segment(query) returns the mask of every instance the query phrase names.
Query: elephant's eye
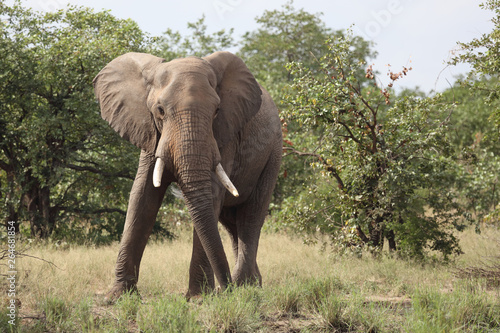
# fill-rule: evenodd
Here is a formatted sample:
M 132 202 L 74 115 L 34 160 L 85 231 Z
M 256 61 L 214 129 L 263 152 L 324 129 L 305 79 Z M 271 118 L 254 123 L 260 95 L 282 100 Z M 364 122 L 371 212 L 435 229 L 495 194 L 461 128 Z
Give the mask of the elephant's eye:
M 165 113 L 165 111 L 163 107 L 162 106 L 158 106 L 158 113 L 161 114 L 159 115 L 163 117 Z

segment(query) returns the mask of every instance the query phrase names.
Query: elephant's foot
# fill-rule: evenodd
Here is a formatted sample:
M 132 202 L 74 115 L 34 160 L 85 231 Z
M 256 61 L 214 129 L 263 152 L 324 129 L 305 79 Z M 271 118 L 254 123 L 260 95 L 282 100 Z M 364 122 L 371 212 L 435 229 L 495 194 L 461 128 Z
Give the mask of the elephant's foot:
M 242 269 L 244 268 L 239 269 L 237 268 L 234 273 L 232 277 L 233 280 L 235 285 L 239 286 L 244 285 L 249 285 L 262 286 L 262 278 L 260 273 L 258 269 L 258 267 L 254 268 L 256 269 Z
M 193 299 L 197 299 L 202 297 L 202 295 L 212 293 L 215 289 L 213 285 L 209 285 L 205 284 L 203 286 L 197 285 L 199 286 L 192 287 L 190 286 L 185 296 L 187 300 Z
M 189 291 L 185 294 L 185 297 L 187 301 L 197 303 L 201 303 L 203 300 L 203 294 L 201 293 L 193 293 Z
M 112 288 L 106 295 L 104 301 L 105 299 L 106 304 L 115 304 L 119 298 L 123 295 L 127 293 L 138 292 L 136 285 L 134 284 L 121 283 L 115 282 L 115 283 Z

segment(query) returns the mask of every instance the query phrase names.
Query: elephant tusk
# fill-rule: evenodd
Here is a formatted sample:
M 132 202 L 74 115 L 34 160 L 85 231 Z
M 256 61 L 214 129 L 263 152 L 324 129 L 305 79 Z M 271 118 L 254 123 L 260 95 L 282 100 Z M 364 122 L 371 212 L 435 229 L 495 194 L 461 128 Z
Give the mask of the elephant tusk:
M 165 164 L 163 160 L 161 158 L 157 158 L 153 174 L 153 185 L 156 187 L 160 187 Z
M 216 173 L 219 179 L 224 186 L 233 196 L 237 197 L 240 195 L 239 194 L 237 190 L 230 180 L 223 168 L 221 164 L 219 163 L 216 168 Z

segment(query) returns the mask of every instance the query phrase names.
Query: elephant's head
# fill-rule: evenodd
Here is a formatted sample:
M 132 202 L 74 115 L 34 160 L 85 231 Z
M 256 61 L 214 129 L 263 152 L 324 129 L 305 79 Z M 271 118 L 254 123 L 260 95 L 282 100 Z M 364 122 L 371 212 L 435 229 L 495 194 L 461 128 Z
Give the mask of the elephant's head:
M 213 173 L 217 173 L 222 183 L 236 196 L 237 192 L 220 165 L 220 149 L 238 133 L 242 128 L 259 110 L 261 103 L 261 90 L 255 79 L 241 59 L 228 52 L 218 52 L 204 58 L 191 57 L 167 62 L 162 58 L 140 53 L 128 53 L 113 60 L 94 78 L 95 93 L 100 104 L 102 116 L 121 136 L 142 149 L 156 156 L 156 164 L 152 180 L 156 187 L 160 186 L 165 165 L 174 174 L 184 194 L 198 190 L 204 184 L 208 186 Z

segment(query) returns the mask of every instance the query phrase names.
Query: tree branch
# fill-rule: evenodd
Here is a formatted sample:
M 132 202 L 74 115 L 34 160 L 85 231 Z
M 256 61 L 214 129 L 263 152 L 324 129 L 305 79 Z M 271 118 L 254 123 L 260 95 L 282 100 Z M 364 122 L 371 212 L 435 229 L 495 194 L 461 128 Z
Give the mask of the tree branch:
M 0 169 L 2 169 L 7 172 L 9 172 L 13 171 L 13 169 L 11 165 L 1 160 L 0 161 Z
M 336 122 L 338 123 L 344 127 L 348 133 L 350 138 L 358 144 L 361 144 L 361 141 L 355 137 L 348 125 L 342 122 L 338 121 Z
M 65 164 L 65 167 L 77 171 L 86 171 L 102 175 L 108 177 L 117 177 L 129 179 L 134 180 L 134 177 L 130 175 L 127 171 L 128 170 L 124 170 L 114 173 L 108 172 L 100 170 L 94 167 L 88 166 L 80 166 L 72 164 Z
M 321 155 L 315 153 L 301 152 L 293 148 L 289 147 L 283 147 L 283 150 L 290 151 L 292 155 L 293 154 L 300 156 L 307 156 L 314 157 L 319 161 L 322 163 L 325 168 L 336 180 L 341 190 L 344 190 L 345 186 L 337 171 L 322 158 Z M 288 156 L 290 154 L 288 154 L 284 156 Z
M 126 212 L 118 208 L 104 208 L 92 210 L 88 210 L 84 209 L 69 207 L 59 207 L 59 209 L 68 212 L 76 213 L 91 214 L 115 213 L 118 213 L 124 216 L 126 216 Z
M 360 226 L 358 225 L 356 228 L 357 234 L 363 242 L 363 243 L 367 244 L 369 242 L 369 238 L 366 235 L 362 230 Z

